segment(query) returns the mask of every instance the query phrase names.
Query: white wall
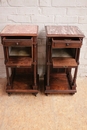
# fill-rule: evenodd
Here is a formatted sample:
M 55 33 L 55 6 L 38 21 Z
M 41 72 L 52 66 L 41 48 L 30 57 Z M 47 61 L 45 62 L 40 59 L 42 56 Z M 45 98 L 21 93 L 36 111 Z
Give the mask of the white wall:
M 45 45 L 46 43 L 45 30 L 44 26 L 47 25 L 75 25 L 79 27 L 81 31 L 85 34 L 85 37 L 83 41 L 83 45 L 81 49 L 80 59 L 80 63 L 78 72 L 78 76 L 87 76 L 87 36 L 87 0 L 0 0 L 0 31 L 8 24 L 35 24 L 39 25 L 38 45 L 38 50 L 39 66 L 39 70 L 38 70 L 40 75 L 43 75 L 44 73 L 45 67 L 44 69 L 45 61 L 45 49 L 46 51 Z M 3 54 L 2 46 L 0 43 L 0 77 L 4 77 L 5 75 L 4 57 Z

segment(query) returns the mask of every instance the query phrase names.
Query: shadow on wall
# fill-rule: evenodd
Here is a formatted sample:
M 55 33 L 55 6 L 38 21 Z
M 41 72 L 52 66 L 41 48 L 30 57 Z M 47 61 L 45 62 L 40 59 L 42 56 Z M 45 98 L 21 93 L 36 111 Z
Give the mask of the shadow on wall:
M 39 30 L 38 33 L 38 38 L 45 39 L 46 39 L 46 34 L 45 30 Z
M 41 78 L 43 78 L 44 74 L 45 74 L 45 70 L 46 58 L 46 35 L 45 30 L 41 30 L 39 31 L 38 32 L 38 73 Z

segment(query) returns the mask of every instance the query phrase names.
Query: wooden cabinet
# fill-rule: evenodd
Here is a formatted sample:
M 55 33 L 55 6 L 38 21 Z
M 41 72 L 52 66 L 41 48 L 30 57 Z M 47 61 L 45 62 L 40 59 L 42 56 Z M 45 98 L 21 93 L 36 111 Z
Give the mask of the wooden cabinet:
M 4 51 L 5 62 L 6 68 L 7 79 L 6 92 L 9 93 L 17 92 L 18 93 L 22 92 L 23 93 L 32 93 L 36 95 L 38 92 L 38 85 L 39 77 L 37 73 L 37 42 L 38 26 L 30 25 L 7 25 L 2 31 L 0 35 L 1 35 L 1 39 Z
M 79 62 L 80 49 L 82 45 L 82 41 L 84 36 L 82 32 L 77 28 L 79 27 L 73 26 L 47 26 L 45 27 L 46 31 L 46 71 L 44 79 L 45 81 L 45 92 L 46 94 L 51 93 L 75 93 L 76 91 L 76 81 L 77 73 Z

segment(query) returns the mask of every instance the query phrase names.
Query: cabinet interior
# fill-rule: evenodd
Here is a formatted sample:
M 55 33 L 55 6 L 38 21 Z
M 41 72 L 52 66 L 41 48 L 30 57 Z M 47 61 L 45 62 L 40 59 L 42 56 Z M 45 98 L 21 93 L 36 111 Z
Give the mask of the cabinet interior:
M 25 56 L 32 57 L 32 50 L 31 49 L 33 48 L 29 47 L 9 47 L 9 56 Z
M 6 36 L 5 39 L 16 39 L 14 40 L 21 39 L 32 39 L 32 37 L 30 36 Z
M 63 40 L 64 41 L 68 40 L 71 41 L 77 41 L 81 40 L 77 37 L 53 37 L 53 41 Z
M 75 49 L 73 48 L 55 48 L 57 49 L 52 49 L 52 57 L 70 57 L 74 58 L 75 56 Z

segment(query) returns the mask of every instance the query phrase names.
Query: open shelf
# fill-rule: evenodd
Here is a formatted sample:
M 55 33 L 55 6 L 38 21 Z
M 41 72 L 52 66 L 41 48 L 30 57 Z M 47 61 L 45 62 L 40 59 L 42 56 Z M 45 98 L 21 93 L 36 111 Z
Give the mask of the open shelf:
M 32 73 L 33 72 L 29 72 L 31 71 L 27 68 L 24 68 L 24 71 L 22 67 L 22 70 L 21 68 L 17 69 L 15 67 L 14 71 L 15 69 L 14 73 L 11 74 L 10 80 L 11 84 L 9 85 L 7 85 L 7 87 L 6 91 L 9 92 L 19 92 L 17 93 L 22 92 L 29 93 L 33 92 L 31 93 L 37 93 L 38 91 L 33 89 L 33 85 L 34 77 Z M 38 79 L 38 74 L 37 77 Z
M 74 58 L 66 57 L 67 58 L 63 57 L 59 57 L 57 58 L 52 58 L 53 68 L 61 68 L 61 67 L 65 68 L 69 67 L 73 67 L 73 68 L 77 66 L 77 64 Z
M 66 73 L 58 73 L 60 74 L 56 73 L 54 73 L 50 75 L 50 80 L 49 85 L 50 83 L 50 89 L 45 90 L 45 93 L 75 93 L 76 91 L 77 90 L 72 90 L 72 86 L 70 86 L 67 75 Z M 46 82 L 46 79 L 45 80 Z
M 56 90 L 66 90 L 70 89 L 68 82 L 68 80 L 65 73 L 60 73 L 62 74 L 51 74 L 50 79 L 50 85 L 51 89 Z
M 6 64 L 6 66 L 10 67 L 8 66 L 15 67 L 31 67 L 32 65 L 32 58 L 28 57 L 27 57 L 22 56 L 24 57 L 20 56 L 22 57 L 15 56 L 13 57 L 11 56 L 10 55 L 9 60 Z

